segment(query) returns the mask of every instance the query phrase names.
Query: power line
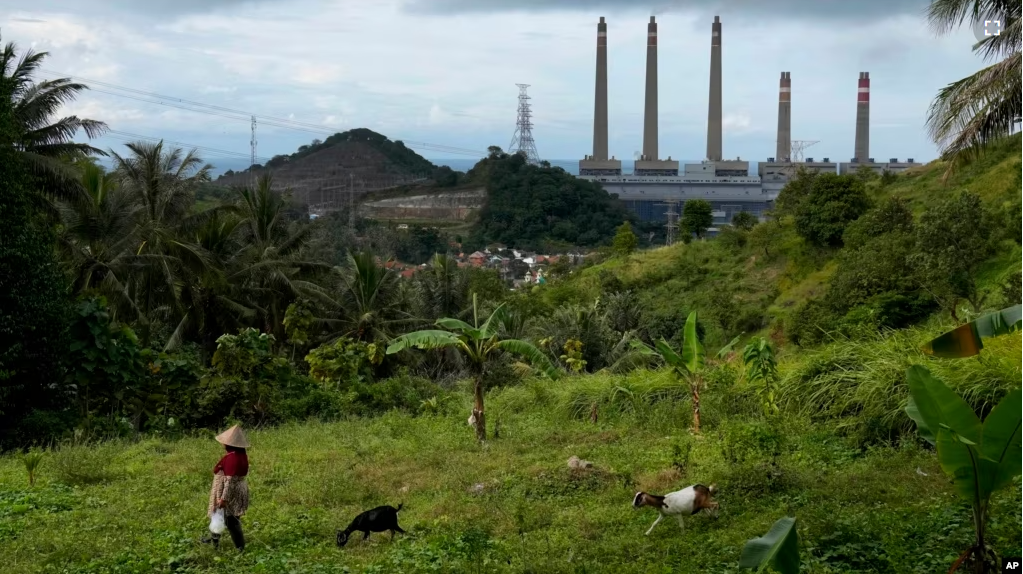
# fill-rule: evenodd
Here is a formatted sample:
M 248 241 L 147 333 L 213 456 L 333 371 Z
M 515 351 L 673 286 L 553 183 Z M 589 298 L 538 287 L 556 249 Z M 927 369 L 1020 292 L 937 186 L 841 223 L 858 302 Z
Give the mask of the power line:
M 241 159 L 249 159 L 249 154 L 225 150 L 183 142 L 174 141 L 163 138 L 132 133 L 115 130 L 108 130 L 105 135 L 124 141 L 136 141 L 140 140 L 155 141 L 162 141 L 165 143 L 188 148 L 192 148 L 206 153 Z M 270 160 L 268 158 L 256 156 L 256 160 Z
M 154 104 L 241 121 L 251 122 L 252 118 L 257 118 L 263 125 L 322 135 L 332 135 L 338 131 L 333 127 L 294 120 L 256 114 L 246 111 L 194 101 L 118 85 L 50 70 L 40 70 L 46 74 L 62 78 L 69 78 L 90 84 L 101 86 L 118 91 L 111 91 L 90 87 L 90 91 L 131 99 L 137 101 Z M 488 154 L 482 151 L 425 142 L 401 140 L 407 147 L 440 152 L 484 157 Z

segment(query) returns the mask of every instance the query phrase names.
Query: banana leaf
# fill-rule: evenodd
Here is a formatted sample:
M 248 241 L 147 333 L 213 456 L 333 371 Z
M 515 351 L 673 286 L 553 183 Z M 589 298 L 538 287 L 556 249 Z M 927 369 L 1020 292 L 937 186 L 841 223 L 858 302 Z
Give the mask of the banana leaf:
M 775 522 L 767 533 L 762 537 L 749 540 L 743 548 L 739 563 L 740 568 L 757 568 L 759 573 L 769 566 L 781 574 L 798 574 L 800 564 L 798 546 L 798 537 L 795 527 L 796 518 L 792 517 L 784 517 Z
M 982 339 L 1007 334 L 1020 328 L 1023 321 L 1023 305 L 1018 305 L 984 315 L 973 321 L 963 325 L 928 342 L 922 349 L 925 354 L 943 358 L 964 358 L 978 355 L 983 347 Z

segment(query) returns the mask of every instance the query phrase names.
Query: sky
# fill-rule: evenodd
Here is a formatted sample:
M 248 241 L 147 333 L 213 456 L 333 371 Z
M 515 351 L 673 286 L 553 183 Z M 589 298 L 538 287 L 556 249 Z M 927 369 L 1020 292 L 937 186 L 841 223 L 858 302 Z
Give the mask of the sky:
M 68 106 L 66 113 L 104 121 L 117 133 L 97 140 L 97 147 L 119 151 L 130 133 L 195 146 L 217 167 L 245 167 L 250 147 L 250 114 L 305 122 L 303 131 L 257 123 L 258 156 L 264 159 L 337 132 L 362 126 L 406 142 L 430 160 L 479 157 L 490 144 L 508 148 L 515 128 L 519 83 L 529 84 L 536 144 L 541 158 L 574 161 L 592 152 L 596 22 L 603 15 L 608 23 L 610 153 L 631 160 L 642 142 L 646 22 L 656 14 L 659 33 L 659 146 L 662 156 L 697 161 L 705 154 L 711 22 L 719 14 L 723 23 L 723 78 L 724 156 L 756 161 L 775 155 L 779 71 L 792 73 L 792 138 L 817 142 L 805 155 L 845 162 L 852 156 L 858 72 L 871 72 L 871 157 L 929 160 L 938 154 L 924 127 L 928 105 L 938 89 L 985 66 L 970 50 L 975 39 L 968 27 L 938 38 L 922 16 L 928 0 L 657 0 L 235 0 L 0 0 L 0 40 L 49 54 L 42 77 L 73 77 L 93 87 Z M 195 107 L 180 99 L 243 112 L 211 115 L 183 109 Z

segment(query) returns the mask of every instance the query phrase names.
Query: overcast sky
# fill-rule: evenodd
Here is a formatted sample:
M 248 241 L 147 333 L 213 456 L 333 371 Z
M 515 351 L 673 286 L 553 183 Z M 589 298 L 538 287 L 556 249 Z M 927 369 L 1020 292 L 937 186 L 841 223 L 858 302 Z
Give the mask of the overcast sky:
M 723 19 L 724 155 L 759 161 L 775 154 L 778 72 L 792 72 L 792 138 L 819 141 L 806 155 L 845 161 L 852 156 L 857 72 L 870 71 L 872 81 L 871 156 L 931 160 L 938 154 L 923 128 L 927 107 L 937 89 L 984 66 L 969 50 L 975 39 L 968 29 L 937 39 L 921 17 L 927 0 L 687 0 L 644 2 L 637 0 L 34 0 L 0 0 L 0 38 L 21 48 L 50 51 L 46 71 L 268 116 L 291 118 L 337 131 L 365 126 L 393 138 L 481 151 L 490 145 L 508 146 L 515 126 L 518 83 L 530 84 L 537 146 L 542 158 L 575 160 L 592 151 L 595 36 L 597 18 L 606 16 L 609 29 L 610 152 L 628 160 L 641 148 L 646 24 L 652 13 L 659 22 L 660 154 L 678 159 L 702 159 L 706 146 L 710 29 L 714 13 Z M 248 154 L 250 123 L 99 92 L 140 95 L 97 84 L 69 108 L 74 114 L 105 121 L 115 130 Z M 263 126 L 258 129 L 258 156 L 289 153 L 320 134 Z M 421 150 L 429 159 L 468 157 L 445 151 Z M 210 151 L 210 162 L 237 167 L 237 163 Z M 106 137 L 99 147 L 122 146 L 122 140 Z

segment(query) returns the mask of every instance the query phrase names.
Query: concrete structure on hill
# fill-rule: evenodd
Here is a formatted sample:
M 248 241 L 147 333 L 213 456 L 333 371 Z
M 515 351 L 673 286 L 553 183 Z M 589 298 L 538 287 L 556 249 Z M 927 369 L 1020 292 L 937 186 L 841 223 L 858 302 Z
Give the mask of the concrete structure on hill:
M 646 81 L 642 156 L 635 162 L 634 174 L 623 174 L 618 160 L 607 159 L 607 60 L 606 25 L 603 17 L 598 25 L 597 76 L 594 130 L 594 153 L 579 162 L 579 178 L 600 183 L 610 193 L 614 193 L 644 221 L 668 221 L 681 214 L 688 199 L 704 199 L 712 204 L 715 226 L 729 223 L 733 215 L 743 210 L 760 216 L 769 209 L 786 182 L 801 169 L 822 173 L 851 173 L 865 165 L 877 173 L 888 171 L 899 172 L 918 165 L 911 159 L 905 162 L 875 163 L 869 156 L 869 73 L 862 72 L 858 83 L 855 158 L 851 163 L 835 163 L 826 158 L 821 161 L 793 156 L 791 128 L 791 73 L 782 71 L 779 83 L 778 130 L 775 156 L 757 164 L 756 174 L 750 174 L 749 161 L 724 159 L 723 151 L 722 94 L 722 22 L 716 15 L 711 27 L 711 57 L 707 136 L 707 156 L 704 162 L 680 166 L 678 161 L 659 159 L 657 114 L 658 110 L 657 75 L 657 25 L 653 16 L 648 24 Z

